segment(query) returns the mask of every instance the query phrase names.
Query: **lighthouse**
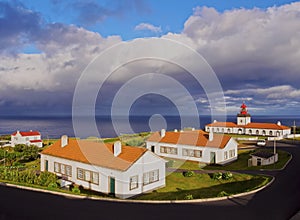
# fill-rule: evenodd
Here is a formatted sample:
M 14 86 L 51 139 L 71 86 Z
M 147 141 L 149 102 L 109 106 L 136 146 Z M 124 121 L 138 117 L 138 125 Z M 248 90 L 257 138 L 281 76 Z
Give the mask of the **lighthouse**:
M 243 103 L 240 108 L 241 108 L 240 112 L 241 113 L 237 114 L 237 125 L 246 125 L 250 123 L 251 123 L 251 116 L 248 112 L 247 107 L 245 103 Z

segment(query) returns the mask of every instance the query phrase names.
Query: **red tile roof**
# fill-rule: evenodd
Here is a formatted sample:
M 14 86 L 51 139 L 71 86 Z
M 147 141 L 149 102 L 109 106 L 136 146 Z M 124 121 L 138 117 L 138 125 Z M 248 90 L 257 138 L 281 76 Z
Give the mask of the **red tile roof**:
M 119 170 L 125 171 L 139 159 L 139 158 L 148 150 L 144 148 L 127 146 L 122 146 L 122 151 L 119 156 L 115 157 L 113 153 L 113 144 L 107 144 L 81 140 L 73 140 L 69 139 L 68 143 L 65 147 L 61 147 L 61 142 L 60 140 L 55 143 L 41 152 L 41 154 L 49 155 L 81 162 L 89 164 L 97 165 L 103 167 Z
M 30 140 L 31 144 L 32 143 L 42 142 L 42 140 Z
M 36 131 L 21 131 L 19 132 L 21 136 L 36 136 L 41 135 L 40 132 Z M 14 136 L 18 133 L 16 132 L 15 132 L 11 135 Z
M 280 125 L 273 123 L 250 123 L 246 125 L 243 127 L 248 128 L 253 128 L 264 129 L 268 129 L 281 130 L 290 129 L 290 128 L 286 126 Z
M 217 122 L 206 125 L 209 127 L 229 127 L 227 128 L 239 127 L 243 128 L 266 129 L 283 130 L 290 129 L 289 127 L 281 125 L 278 125 L 274 123 L 249 123 L 246 125 L 237 125 L 236 123 L 230 122 Z
M 219 148 L 221 149 L 225 148 L 231 137 L 227 135 L 213 133 L 213 141 L 209 141 L 209 134 L 201 130 L 197 130 L 195 131 L 173 132 L 166 132 L 165 136 L 161 138 L 160 133 L 158 132 L 153 133 L 146 141 L 164 143 L 175 144 L 188 145 L 192 146 L 207 147 Z
M 232 122 L 216 122 L 212 123 L 205 126 L 214 127 L 237 127 L 237 124 Z

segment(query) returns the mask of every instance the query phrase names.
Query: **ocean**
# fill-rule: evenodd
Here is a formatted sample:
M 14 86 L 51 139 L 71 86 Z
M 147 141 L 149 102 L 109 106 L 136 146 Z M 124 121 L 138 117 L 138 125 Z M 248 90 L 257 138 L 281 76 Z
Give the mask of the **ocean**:
M 18 130 L 22 131 L 37 130 L 41 132 L 43 139 L 59 138 L 60 136 L 65 134 L 71 137 L 75 137 L 72 121 L 72 117 L 59 117 L 53 116 L 49 117 L 15 116 L 0 116 L 0 135 L 10 134 Z M 84 117 L 79 118 L 80 132 L 76 133 L 76 137 L 85 138 L 93 136 L 104 138 L 114 137 L 123 134 L 145 132 L 153 130 L 160 130 L 161 121 L 154 127 L 149 124 L 150 116 L 129 116 L 129 125 L 132 131 L 125 130 L 123 129 L 128 128 L 128 122 L 127 117 L 119 116 L 117 122 L 113 124 L 110 116 L 95 116 L 97 129 L 90 129 L 88 122 Z M 167 130 L 182 129 L 185 127 L 193 127 L 203 129 L 206 124 L 210 123 L 213 119 L 209 115 L 205 116 L 200 116 L 200 126 L 198 126 L 194 119 L 190 119 L 187 117 L 183 126 L 182 119 L 178 116 L 164 116 L 165 123 L 163 124 Z M 297 126 L 300 126 L 300 116 L 252 116 L 252 122 L 263 122 L 276 123 L 280 120 L 282 124 L 288 126 L 293 126 L 295 120 Z M 227 116 L 227 121 L 236 122 L 236 115 Z

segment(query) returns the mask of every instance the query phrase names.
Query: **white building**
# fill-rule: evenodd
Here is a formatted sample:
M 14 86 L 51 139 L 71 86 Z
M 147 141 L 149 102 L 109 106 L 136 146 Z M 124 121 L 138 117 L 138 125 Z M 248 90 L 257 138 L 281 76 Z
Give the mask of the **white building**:
M 113 144 L 95 143 L 97 142 L 78 140 L 71 140 L 66 136 L 62 136 L 61 140 L 55 143 L 41 153 L 41 171 L 48 171 L 56 174 L 66 180 L 82 186 L 85 188 L 108 194 L 112 194 L 120 198 L 127 198 L 165 186 L 165 165 L 166 161 L 144 148 L 127 146 L 121 146 L 121 142 L 117 142 Z
M 278 155 L 276 152 L 275 154 L 271 152 L 265 151 L 259 151 L 252 154 L 251 155 L 251 159 L 249 161 L 249 165 L 251 166 L 255 166 L 268 165 L 276 163 L 278 160 Z
M 236 134 L 251 135 L 259 136 L 282 137 L 287 137 L 290 133 L 291 135 L 291 128 L 283 125 L 278 121 L 275 125 L 275 123 L 255 123 L 251 122 L 251 116 L 248 112 L 247 110 L 247 106 L 243 103 L 241 107 L 241 111 L 240 112 L 237 116 L 237 123 L 231 122 L 219 122 L 215 120 L 214 122 L 205 126 L 205 131 L 208 132 L 213 131 L 211 132 L 218 133 Z
M 31 131 L 18 131 L 11 134 L 11 146 L 13 147 L 18 144 L 33 145 L 40 147 L 43 147 L 43 145 L 40 132 L 36 131 L 29 130 Z
M 209 164 L 225 164 L 229 162 L 233 161 L 237 159 L 237 143 L 234 139 L 227 135 L 217 134 L 212 133 L 207 133 L 201 130 L 174 132 L 166 132 L 163 128 L 160 132 L 155 132 L 148 138 L 146 142 L 147 148 L 156 154 L 163 157 L 186 160 L 201 162 Z

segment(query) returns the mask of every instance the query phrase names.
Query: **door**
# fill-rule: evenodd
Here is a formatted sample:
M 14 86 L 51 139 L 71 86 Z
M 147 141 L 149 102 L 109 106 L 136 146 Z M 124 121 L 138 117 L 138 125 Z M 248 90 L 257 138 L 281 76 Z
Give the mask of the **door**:
M 48 160 L 45 160 L 45 171 L 48 171 Z
M 111 177 L 110 178 L 110 194 L 114 195 L 115 193 L 115 178 Z
M 154 154 L 155 152 L 155 146 L 151 146 L 151 150 Z
M 210 152 L 210 162 L 211 164 L 215 164 L 215 152 Z
M 257 166 L 261 166 L 261 158 L 257 158 Z

